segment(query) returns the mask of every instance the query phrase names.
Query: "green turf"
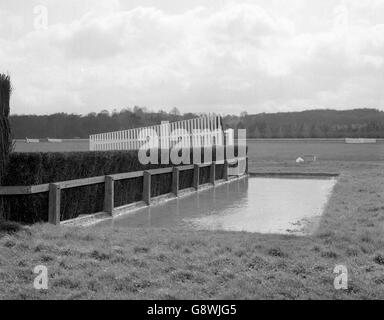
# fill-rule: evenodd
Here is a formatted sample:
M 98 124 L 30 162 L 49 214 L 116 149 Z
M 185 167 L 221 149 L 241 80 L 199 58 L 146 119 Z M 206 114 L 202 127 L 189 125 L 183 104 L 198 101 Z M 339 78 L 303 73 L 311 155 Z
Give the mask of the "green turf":
M 321 160 L 370 161 L 384 161 L 384 144 L 382 140 L 377 144 L 346 144 L 338 140 L 334 142 L 333 141 L 299 140 L 283 141 L 279 140 L 273 141 L 269 140 L 263 141 L 253 139 L 247 141 L 249 155 L 251 159 L 272 161 L 293 160 L 302 155 L 315 155 Z M 81 151 L 89 151 L 89 143 L 87 140 L 69 141 L 65 141 L 61 143 L 33 143 L 27 144 L 21 141 L 16 141 L 14 151 L 19 152 L 58 152 Z
M 0 228 L 0 299 L 10 298 L 15 299 L 97 299 L 136 299 L 140 298 L 159 299 L 242 299 L 307 299 L 359 299 L 364 298 L 375 299 L 384 297 L 384 242 L 383 238 L 384 220 L 384 164 L 380 162 L 324 161 L 299 167 L 288 161 L 257 161 L 253 159 L 249 164 L 252 171 L 275 171 L 340 172 L 341 175 L 322 218 L 318 229 L 313 236 L 299 237 L 288 235 L 270 235 L 230 232 L 214 232 L 156 229 L 122 229 L 118 227 L 101 226 L 85 229 L 58 228 L 47 225 L 38 225 L 18 231 L 15 226 Z M 49 288 L 46 292 L 33 289 L 33 268 L 40 264 L 47 265 L 49 274 Z M 349 289 L 341 292 L 334 289 L 334 267 L 339 264 L 346 265 L 349 273 Z

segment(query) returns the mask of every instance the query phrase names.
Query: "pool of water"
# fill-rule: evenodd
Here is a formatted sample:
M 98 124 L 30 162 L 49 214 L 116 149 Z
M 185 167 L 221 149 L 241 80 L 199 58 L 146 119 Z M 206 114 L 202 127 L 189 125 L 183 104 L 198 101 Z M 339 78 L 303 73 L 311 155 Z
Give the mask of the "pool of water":
M 127 227 L 144 227 L 185 228 L 201 230 L 219 230 L 257 232 L 262 233 L 307 234 L 312 232 L 316 223 L 321 215 L 336 182 L 335 178 L 330 179 L 296 178 L 263 178 L 256 177 L 242 179 L 175 199 L 155 206 L 142 208 L 132 213 L 118 217 L 112 220 L 112 224 Z

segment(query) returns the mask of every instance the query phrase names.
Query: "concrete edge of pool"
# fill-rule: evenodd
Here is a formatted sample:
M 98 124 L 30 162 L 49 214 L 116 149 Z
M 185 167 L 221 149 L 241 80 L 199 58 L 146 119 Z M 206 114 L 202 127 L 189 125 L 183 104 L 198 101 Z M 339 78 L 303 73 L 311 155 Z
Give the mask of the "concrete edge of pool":
M 266 177 L 273 178 L 271 177 L 282 178 L 314 178 L 318 179 L 325 178 L 323 179 L 334 178 L 338 177 L 341 175 L 338 173 L 334 173 L 312 172 L 250 172 L 249 175 L 251 177 Z
M 208 190 L 224 184 L 228 184 L 249 177 L 287 178 L 294 179 L 306 178 L 313 179 L 325 179 L 336 178 L 341 175 L 338 173 L 308 172 L 250 172 L 246 175 L 237 177 L 235 176 L 231 177 L 228 181 L 224 180 L 218 180 L 215 184 L 207 183 L 199 186 L 198 191 L 194 188 L 188 188 L 180 191 L 178 197 L 172 193 L 169 193 L 155 197 L 154 197 L 152 202 L 149 206 L 143 201 L 136 202 L 116 208 L 115 207 L 116 213 L 112 216 L 104 212 L 100 212 L 93 214 L 83 215 L 73 219 L 61 222 L 61 226 L 85 227 L 92 226 L 100 223 L 109 220 L 126 215 L 133 214 L 139 210 L 148 207 L 155 207 L 168 201 L 176 200 L 195 193 Z

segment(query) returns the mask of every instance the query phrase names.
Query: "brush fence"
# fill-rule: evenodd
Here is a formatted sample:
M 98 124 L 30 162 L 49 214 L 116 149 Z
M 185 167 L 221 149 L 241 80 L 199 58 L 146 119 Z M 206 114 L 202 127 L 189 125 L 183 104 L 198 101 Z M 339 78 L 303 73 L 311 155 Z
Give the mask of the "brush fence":
M 209 116 L 170 123 L 166 121 L 158 125 L 141 128 L 125 130 L 113 132 L 90 135 L 90 151 L 123 150 L 139 150 L 144 144 L 147 149 L 154 148 L 169 149 L 176 145 L 181 148 L 189 148 L 209 146 L 223 146 L 225 141 L 221 116 Z M 233 145 L 233 129 L 227 129 L 226 133 L 227 145 Z
M 59 226 L 61 217 L 60 211 L 61 199 L 61 190 L 104 183 L 105 184 L 104 193 L 104 211 L 92 215 L 106 214 L 112 216 L 117 212 L 119 212 L 138 203 L 131 204 L 116 208 L 114 202 L 114 181 L 143 177 L 142 202 L 146 205 L 151 205 L 151 177 L 155 175 L 162 175 L 172 173 L 172 193 L 177 197 L 179 193 L 179 176 L 180 172 L 189 170 L 193 172 L 193 183 L 192 187 L 197 190 L 201 187 L 200 172 L 200 168 L 210 167 L 210 174 L 209 183 L 215 185 L 218 181 L 216 178 L 216 165 L 224 164 L 224 175 L 222 180 L 226 181 L 236 178 L 241 175 L 248 175 L 248 161 L 247 157 L 238 157 L 238 158 L 216 162 L 198 164 L 148 170 L 131 172 L 73 180 L 47 184 L 27 186 L 0 186 L 0 196 L 12 196 L 33 194 L 49 192 L 48 218 L 48 222 Z M 245 168 L 245 170 L 238 172 L 231 170 L 230 166 L 237 164 L 237 168 Z

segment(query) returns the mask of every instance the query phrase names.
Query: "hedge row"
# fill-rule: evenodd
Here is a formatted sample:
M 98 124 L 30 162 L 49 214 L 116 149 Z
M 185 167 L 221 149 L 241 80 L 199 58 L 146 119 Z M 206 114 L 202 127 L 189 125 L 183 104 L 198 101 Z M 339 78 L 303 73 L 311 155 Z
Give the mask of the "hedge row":
M 83 152 L 61 153 L 12 153 L 5 178 L 2 185 L 34 185 L 106 175 L 120 173 L 152 169 L 171 166 L 169 165 L 143 165 L 138 161 L 137 151 L 110 151 L 106 152 Z M 77 217 L 81 214 L 89 214 L 102 211 L 104 199 L 104 183 L 95 185 L 86 186 L 62 190 L 61 205 L 61 221 Z M 4 196 L 4 211 L 3 216 L 7 219 L 27 223 L 33 223 L 48 220 L 48 193 L 19 196 Z M 142 200 L 143 177 L 115 181 L 115 207 Z M 153 175 L 151 186 L 151 195 L 156 196 L 171 192 L 172 174 Z M 180 172 L 180 189 L 191 187 L 193 182 L 193 170 Z M 200 169 L 200 183 L 205 183 L 209 181 L 210 172 L 208 167 Z M 216 179 L 223 178 L 223 166 L 217 165 L 216 170 Z M 213 160 L 215 160 L 215 152 L 213 152 Z

